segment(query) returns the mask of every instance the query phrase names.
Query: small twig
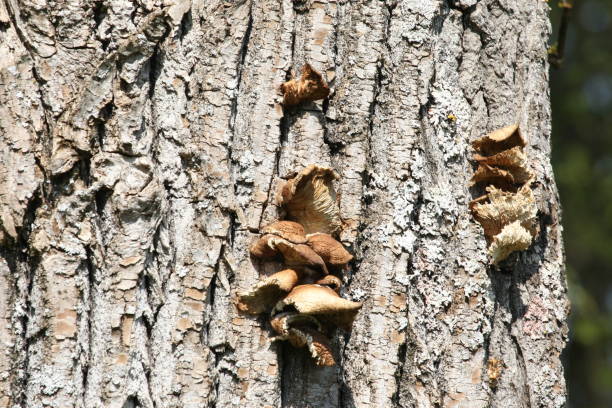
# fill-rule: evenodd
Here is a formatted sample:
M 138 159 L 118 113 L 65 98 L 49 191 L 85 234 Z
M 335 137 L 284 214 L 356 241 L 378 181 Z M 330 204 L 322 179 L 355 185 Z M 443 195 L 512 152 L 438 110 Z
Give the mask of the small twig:
M 563 60 L 567 31 L 569 24 L 570 12 L 573 6 L 569 0 L 561 0 L 558 5 L 562 10 L 561 21 L 560 23 L 557 42 L 552 45 L 548 50 L 550 64 L 556 68 L 560 67 Z

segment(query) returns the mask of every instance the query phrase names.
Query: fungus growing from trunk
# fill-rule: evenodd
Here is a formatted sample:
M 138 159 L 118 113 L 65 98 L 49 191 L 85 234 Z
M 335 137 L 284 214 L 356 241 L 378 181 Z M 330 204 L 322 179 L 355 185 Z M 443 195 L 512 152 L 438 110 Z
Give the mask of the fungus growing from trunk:
M 276 315 L 271 321 L 271 326 L 279 335 L 273 340 L 285 340 L 289 341 L 291 345 L 297 348 L 307 347 L 317 366 L 334 366 L 335 362 L 328 338 L 321 332 L 321 325 L 314 317 L 293 312 L 286 312 Z
M 328 287 L 315 284 L 297 285 L 284 299 L 279 301 L 273 309 L 273 313 L 279 313 L 285 311 L 285 309 L 292 308 L 303 314 L 314 316 L 320 322 L 327 327 L 338 327 L 346 331 L 349 331 L 356 315 L 362 305 L 360 302 L 354 302 L 340 297 L 335 291 Z
M 500 233 L 505 226 L 516 221 L 534 236 L 537 234 L 537 208 L 535 204 L 535 199 L 531 190 L 528 186 L 523 186 L 517 193 L 505 192 L 493 186 L 490 186 L 486 188 L 488 194 L 484 197 L 489 201 L 481 200 L 473 205 L 472 209 L 475 219 L 482 225 L 486 237 L 490 239 L 494 236 Z
M 341 226 L 341 222 L 336 195 L 332 182 L 339 177 L 332 169 L 311 165 L 287 181 L 282 187 L 277 197 L 277 203 L 287 211 L 288 218 L 301 224 L 307 234 L 320 233 L 335 234 Z
M 529 182 L 533 176 L 531 172 L 527 167 L 527 157 L 519 146 L 503 151 L 491 156 L 487 156 L 475 155 L 474 160 L 480 164 L 472 178 L 472 184 L 481 183 L 485 183 L 495 185 L 499 187 L 508 189 L 513 185 L 521 185 Z
M 522 148 L 526 146 L 526 142 L 522 135 L 521 131 L 518 124 L 514 124 L 496 130 L 477 140 L 472 143 L 474 149 L 487 156 L 493 155 L 517 146 Z
M 287 266 L 306 266 L 319 269 L 325 274 L 329 273 L 324 261 L 314 250 L 307 245 L 303 244 L 294 244 L 282 238 L 273 237 L 268 242 L 269 247 L 280 252 L 283 256 L 284 261 Z
M 332 183 L 338 176 L 333 170 L 314 165 L 310 165 L 287 181 L 278 193 L 277 201 L 286 211 L 289 220 L 276 221 L 260 229 L 262 236 L 255 241 L 249 249 L 251 256 L 266 261 L 281 257 L 286 268 L 262 280 L 249 292 L 238 293 L 236 305 L 240 311 L 251 314 L 258 314 L 271 311 L 271 326 L 278 335 L 274 340 L 286 340 L 296 347 L 307 347 L 318 366 L 330 366 L 335 364 L 328 337 L 338 327 L 346 331 L 350 329 L 361 304 L 339 297 L 342 280 L 336 276 L 329 274 L 328 266 L 336 268 L 334 274 L 354 257 L 331 235 L 339 230 L 341 223 L 336 196 Z
M 289 221 L 278 221 L 268 225 L 261 230 L 265 234 L 270 234 L 278 236 L 283 238 L 293 243 L 298 244 L 302 244 L 307 242 L 305 235 L 306 234 L 303 226 L 297 222 Z
M 292 244 L 306 244 L 307 240 L 303 227 L 298 223 L 290 221 L 277 221 L 261 229 L 264 235 L 251 245 L 249 251 L 254 257 L 264 259 L 270 259 L 279 255 L 279 251 L 271 245 L 271 239 L 280 237 Z
M 495 265 L 505 259 L 513 252 L 527 249 L 538 232 L 537 221 L 537 208 L 530 184 L 534 176 L 528 168 L 528 159 L 523 150 L 526 144 L 518 125 L 511 125 L 497 130 L 473 142 L 473 146 L 481 154 L 476 154 L 474 158 L 478 163 L 478 167 L 472 178 L 472 184 L 482 183 L 486 185 L 487 194 L 474 200 L 470 205 L 474 217 L 482 226 L 489 245 L 489 252 Z
M 309 102 L 326 98 L 329 94 L 330 91 L 328 86 L 323 79 L 322 75 L 316 71 L 307 63 L 302 68 L 301 76 L 299 79 L 293 78 L 281 85 L 281 91 L 284 97 L 282 102 L 286 106 L 290 106 L 297 105 L 303 102 Z
M 307 244 L 323 259 L 326 264 L 334 266 L 345 266 L 353 257 L 344 247 L 341 243 L 334 239 L 331 235 L 323 233 L 315 233 L 307 235 Z
M 337 276 L 333 275 L 330 274 L 325 276 L 314 283 L 316 284 L 328 287 L 335 291 L 338 294 L 342 285 L 342 281 Z
M 301 273 L 293 269 L 286 269 L 272 275 L 261 281 L 249 292 L 239 294 L 237 306 L 240 311 L 251 314 L 258 314 L 270 311 L 277 301 L 292 290 L 297 284 Z

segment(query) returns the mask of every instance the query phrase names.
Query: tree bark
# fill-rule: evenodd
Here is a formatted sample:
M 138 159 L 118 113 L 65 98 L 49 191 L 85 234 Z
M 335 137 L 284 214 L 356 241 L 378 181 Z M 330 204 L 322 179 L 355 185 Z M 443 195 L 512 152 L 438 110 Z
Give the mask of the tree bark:
M 547 2 L 530 0 L 372 1 L 91 1 L 75 0 L 59 2 L 1 0 L 0 11 L 0 407 L 562 407 L 566 392 L 560 356 L 566 342 L 568 310 L 558 197 L 550 162 L 550 114 L 547 54 L 549 28 Z M 332 342 L 338 366 L 317 368 L 306 351 L 273 341 L 267 319 L 242 316 L 233 305 L 236 291 L 247 290 L 279 264 L 257 270 L 247 252 L 260 227 L 280 217 L 273 197 L 282 177 L 313 163 L 334 168 L 342 178 L 336 184 L 345 225 L 340 240 L 356 256 L 344 278 L 343 297 L 365 302 L 350 333 L 338 333 Z M 468 183 L 473 171 L 471 141 L 495 129 L 518 121 L 526 138 L 541 231 L 529 250 L 515 254 L 499 268 L 490 265 L 481 226 L 473 220 L 467 204 L 478 194 Z M 306 62 L 325 75 L 333 91 L 327 101 L 283 109 L 279 86 Z

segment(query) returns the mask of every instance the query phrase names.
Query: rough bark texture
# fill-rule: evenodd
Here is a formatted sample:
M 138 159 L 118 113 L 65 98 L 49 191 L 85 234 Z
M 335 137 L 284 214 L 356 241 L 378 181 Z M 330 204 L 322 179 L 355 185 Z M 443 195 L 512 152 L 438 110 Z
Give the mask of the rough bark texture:
M 547 2 L 530 0 L 280 1 L 235 1 L 143 0 L 83 1 L 1 0 L 0 13 L 0 407 L 562 407 L 566 400 L 560 355 L 567 337 L 567 302 L 557 193 L 550 164 L 550 116 L 546 46 L 549 30 Z M 242 316 L 234 306 L 234 292 L 246 290 L 280 265 L 256 265 L 246 251 L 260 227 L 279 217 L 272 197 L 283 176 L 312 163 L 333 167 L 340 175 L 341 213 L 347 224 L 340 237 L 356 258 L 344 278 L 344 297 L 365 302 L 351 333 L 337 335 L 333 343 L 337 367 L 316 368 L 306 351 L 270 341 L 271 331 L 265 319 Z M 485 237 L 467 207 L 480 191 L 467 187 L 474 170 L 469 142 L 492 130 L 518 121 L 527 139 L 541 231 L 531 249 L 513 256 L 499 268 L 489 266 Z M 333 90 L 328 100 L 283 110 L 278 86 L 307 62 L 324 74 Z

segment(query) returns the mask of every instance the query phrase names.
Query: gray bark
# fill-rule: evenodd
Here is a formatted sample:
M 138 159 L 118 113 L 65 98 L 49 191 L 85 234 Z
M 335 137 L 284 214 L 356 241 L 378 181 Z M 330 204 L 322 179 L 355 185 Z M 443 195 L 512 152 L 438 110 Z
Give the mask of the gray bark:
M 83 1 L 1 0 L 0 15 L 0 407 L 564 407 L 566 388 L 559 356 L 567 339 L 567 300 L 558 198 L 550 162 L 550 114 L 547 54 L 549 28 L 547 2 L 530 0 L 372 1 Z M 338 366 L 316 368 L 306 351 L 272 341 L 266 319 L 242 316 L 233 305 L 235 291 L 247 290 L 278 264 L 257 270 L 247 252 L 260 227 L 280 216 L 273 195 L 283 176 L 313 163 L 333 167 L 339 174 L 340 208 L 346 224 L 340 238 L 356 258 L 344 278 L 344 297 L 365 302 L 351 333 L 339 333 L 332 342 Z M 473 171 L 470 142 L 490 131 L 518 121 L 527 139 L 541 232 L 530 249 L 514 255 L 498 269 L 490 265 L 482 229 L 473 219 L 467 205 L 478 193 L 468 185 Z M 333 90 L 329 100 L 283 110 L 278 86 L 307 62 L 324 74 Z

